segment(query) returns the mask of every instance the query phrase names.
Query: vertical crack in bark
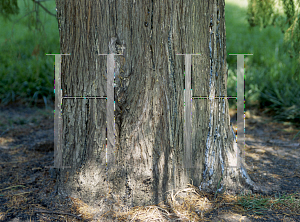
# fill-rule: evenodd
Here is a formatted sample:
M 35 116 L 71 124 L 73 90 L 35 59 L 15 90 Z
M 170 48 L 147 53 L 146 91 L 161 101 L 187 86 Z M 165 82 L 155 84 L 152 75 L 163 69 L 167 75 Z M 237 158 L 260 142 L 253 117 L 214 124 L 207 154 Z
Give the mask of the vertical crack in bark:
M 151 0 L 152 4 L 151 17 L 151 30 L 153 30 L 153 17 L 154 5 L 153 0 Z M 151 34 L 152 34 L 152 33 L 151 32 Z
M 85 139 L 84 144 L 83 155 L 82 153 L 83 157 L 83 160 L 85 160 L 87 156 L 87 151 L 88 147 L 87 146 L 87 142 L 89 139 L 89 134 L 90 136 L 89 131 L 89 99 L 87 99 L 85 106 L 86 104 L 86 110 L 85 114 L 86 112 L 85 119 Z
M 168 35 L 168 44 L 167 51 L 169 59 L 168 66 L 169 75 L 171 86 L 171 87 L 173 90 L 174 106 L 174 110 L 172 110 L 172 122 L 170 127 L 171 127 L 172 136 L 170 140 L 171 146 L 172 148 L 174 145 L 174 141 L 175 121 L 175 116 L 177 116 L 177 97 L 175 77 L 174 68 L 174 61 L 172 57 L 173 52 L 172 47 L 172 37 L 173 19 L 173 2 L 172 0 L 172 5 L 170 23 L 170 27 Z
M 153 16 L 154 8 L 154 4 L 153 0 L 152 0 L 152 4 L 151 17 L 151 27 L 150 34 L 151 32 L 150 37 L 151 41 L 150 48 L 152 63 L 153 67 L 153 71 L 155 71 L 154 55 L 153 46 L 152 48 L 153 41 L 152 37 L 153 31 Z
M 224 162 L 222 157 L 222 153 L 221 144 L 219 144 L 220 149 L 219 150 L 219 156 L 221 164 L 222 171 L 221 172 L 221 178 L 223 178 L 224 172 Z M 220 191 L 221 191 L 223 187 L 223 183 L 221 183 L 221 187 L 217 190 Z M 221 143 L 221 140 L 219 140 L 219 143 Z
M 215 93 L 214 84 L 212 77 L 213 77 L 213 68 L 212 47 L 212 41 L 213 29 L 212 31 L 213 23 L 212 16 L 211 14 L 210 21 L 209 30 L 210 34 L 209 47 L 210 65 L 210 69 L 209 90 L 209 109 L 210 111 L 208 131 L 206 146 L 205 157 L 205 161 L 204 166 L 205 164 L 205 169 L 203 173 L 203 181 L 204 179 L 203 185 L 202 183 L 204 189 L 205 188 L 210 184 L 212 183 L 211 178 L 207 178 L 207 172 L 209 169 L 209 176 L 211 177 L 213 173 L 213 165 L 212 161 L 216 160 L 215 159 L 214 150 L 212 153 L 213 159 L 211 162 L 209 159 L 211 148 L 212 143 L 211 143 L 213 119 L 214 103 L 214 99 L 211 97 L 214 97 Z M 201 189 L 201 184 L 199 188 Z

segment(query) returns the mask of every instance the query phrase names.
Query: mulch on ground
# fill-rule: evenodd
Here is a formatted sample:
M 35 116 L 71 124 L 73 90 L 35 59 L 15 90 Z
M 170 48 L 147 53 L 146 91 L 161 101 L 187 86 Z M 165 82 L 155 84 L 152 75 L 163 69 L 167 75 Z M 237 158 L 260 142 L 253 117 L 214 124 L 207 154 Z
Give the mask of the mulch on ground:
M 53 118 L 53 106 L 49 110 L 21 107 L 0 107 L 0 221 L 82 221 L 87 218 L 79 212 L 75 201 L 70 198 L 63 199 L 55 193 L 55 178 L 51 177 L 51 170 L 45 166 L 54 166 L 53 145 L 54 147 L 53 134 L 54 125 Z M 248 172 L 255 182 L 259 182 L 272 187 L 272 191 L 269 195 L 300 192 L 300 136 L 294 138 L 298 131 L 292 125 L 274 122 L 271 117 L 258 115 L 257 111 L 246 114 L 246 135 L 245 154 Z M 242 207 L 235 205 L 232 198 L 232 205 L 226 196 L 219 195 L 215 201 L 213 195 L 207 193 L 207 199 L 214 201 L 214 209 L 202 215 L 197 212 L 200 221 L 300 221 L 300 216 L 286 209 L 268 210 L 262 215 L 256 214 L 252 211 L 245 211 Z

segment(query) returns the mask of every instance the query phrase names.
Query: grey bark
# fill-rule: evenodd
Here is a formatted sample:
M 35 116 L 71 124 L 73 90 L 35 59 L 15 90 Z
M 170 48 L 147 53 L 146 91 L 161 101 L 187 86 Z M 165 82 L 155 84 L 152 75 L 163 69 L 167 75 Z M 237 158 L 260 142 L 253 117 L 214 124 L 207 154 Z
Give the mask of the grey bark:
M 106 104 L 105 100 L 88 99 L 74 100 L 63 100 L 63 134 L 62 139 L 63 165 L 71 166 L 71 169 L 61 169 L 57 180 L 59 193 L 78 198 L 91 205 L 99 206 L 99 214 L 117 206 L 118 202 L 128 206 L 156 204 L 166 199 L 168 191 L 185 187 L 188 182 L 207 191 L 215 191 L 221 178 L 221 190 L 238 190 L 243 184 L 254 185 L 244 170 L 229 167 L 236 165 L 238 149 L 234 144 L 235 140 L 229 117 L 227 99 L 201 99 L 192 101 L 192 169 L 185 170 L 183 161 L 184 151 L 184 98 L 184 56 L 174 56 L 178 53 L 201 53 L 201 56 L 192 56 L 192 96 L 227 96 L 226 46 L 224 0 L 181 0 L 139 1 L 135 0 L 85 1 L 74 1 L 56 0 L 60 34 L 61 53 L 72 53 L 62 58 L 62 96 L 107 96 L 106 79 L 106 57 L 96 55 L 112 52 L 125 54 L 123 56 L 115 56 L 115 125 L 116 135 L 114 168 L 105 169 L 105 150 Z

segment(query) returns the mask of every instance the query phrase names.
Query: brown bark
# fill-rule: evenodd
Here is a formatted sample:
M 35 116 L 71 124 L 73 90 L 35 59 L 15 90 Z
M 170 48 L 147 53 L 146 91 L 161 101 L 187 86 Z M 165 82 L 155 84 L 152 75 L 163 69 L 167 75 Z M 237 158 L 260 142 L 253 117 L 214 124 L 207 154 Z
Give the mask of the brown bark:
M 115 95 L 116 106 L 115 115 L 116 142 L 115 147 L 116 162 L 113 168 L 105 172 L 105 148 L 106 104 L 105 100 L 87 99 L 71 99 L 63 100 L 63 165 L 71 166 L 71 169 L 60 169 L 58 187 L 60 193 L 82 199 L 85 203 L 102 205 L 100 213 L 108 210 L 111 204 L 116 202 L 119 195 L 122 202 L 129 206 L 156 204 L 165 199 L 168 190 L 182 188 L 189 182 L 208 191 L 215 191 L 221 178 L 222 189 L 236 189 L 244 180 L 240 170 L 228 167 L 236 164 L 237 149 L 234 145 L 234 135 L 230 124 L 227 99 L 196 99 L 192 101 L 192 133 L 193 169 L 185 170 L 183 166 L 184 104 L 184 56 L 176 56 L 176 53 L 201 53 L 201 56 L 192 56 L 192 96 L 227 96 L 226 46 L 224 0 L 193 0 L 127 1 L 116 0 L 110 1 L 70 1 L 57 1 L 61 48 L 61 53 L 72 53 L 62 59 L 62 88 L 63 96 L 106 96 L 106 56 L 96 55 L 110 52 L 108 44 L 116 38 L 112 50 L 125 56 L 115 56 L 115 76 L 116 80 Z

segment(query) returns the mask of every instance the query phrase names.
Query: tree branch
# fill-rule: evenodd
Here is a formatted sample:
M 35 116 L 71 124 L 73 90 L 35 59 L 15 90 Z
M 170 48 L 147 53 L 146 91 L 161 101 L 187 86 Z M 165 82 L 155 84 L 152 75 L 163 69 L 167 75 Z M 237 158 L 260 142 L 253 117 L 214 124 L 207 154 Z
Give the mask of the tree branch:
M 40 1 L 33 0 L 34 3 L 36 3 L 41 7 L 49 14 L 56 17 L 56 15 L 52 13 L 45 7 L 40 3 Z
M 59 214 L 72 216 L 78 218 L 76 219 L 82 220 L 82 218 L 74 214 L 63 212 L 61 212 L 49 211 L 35 208 L 34 211 L 34 212 L 39 213 L 55 214 Z

